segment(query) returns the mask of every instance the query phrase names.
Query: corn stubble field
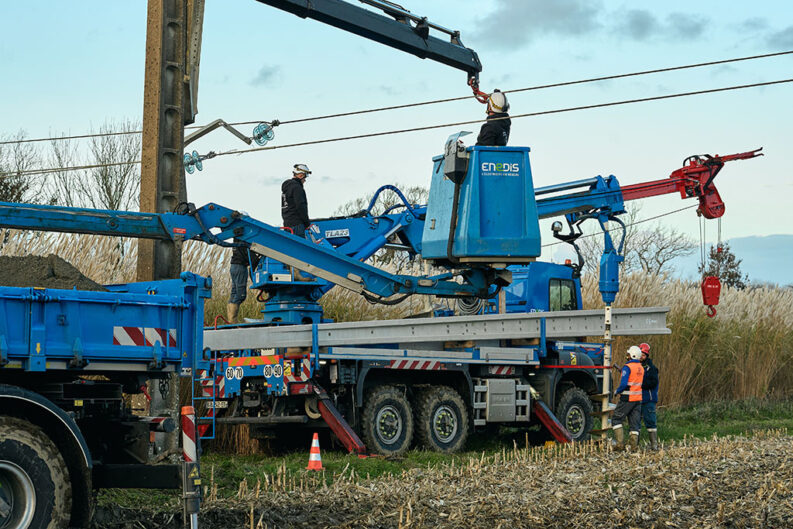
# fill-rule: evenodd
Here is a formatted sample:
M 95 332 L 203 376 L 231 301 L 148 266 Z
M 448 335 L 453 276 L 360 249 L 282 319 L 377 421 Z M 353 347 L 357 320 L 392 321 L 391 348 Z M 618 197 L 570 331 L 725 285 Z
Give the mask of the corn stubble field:
M 659 453 L 617 454 L 596 444 L 551 448 L 488 448 L 485 452 L 438 459 L 424 467 L 366 477 L 355 472 L 355 465 L 320 476 L 299 471 L 254 472 L 256 479 L 220 489 L 205 464 L 204 526 L 216 527 L 374 527 L 393 528 L 422 527 L 583 527 L 703 527 L 793 527 L 793 437 L 783 430 L 738 437 L 668 442 Z M 785 399 L 793 394 L 793 289 L 767 287 L 723 290 L 717 318 L 706 317 L 697 286 L 661 277 L 630 275 L 623 278 L 617 306 L 670 306 L 668 322 L 672 335 L 616 340 L 615 358 L 620 359 L 627 346 L 637 341 L 648 341 L 661 372 L 661 408 L 670 410 L 711 400 Z M 0 255 L 56 254 L 75 265 L 84 275 L 101 284 L 133 281 L 137 246 L 135 241 L 64 234 L 33 234 L 5 231 Z M 229 287 L 227 250 L 188 241 L 183 259 L 183 269 L 214 278 L 213 298 L 207 302 L 205 319 L 209 324 L 217 314 L 224 314 Z M 417 297 L 394 307 L 373 306 L 339 288 L 322 298 L 327 316 L 339 321 L 397 318 L 429 309 L 433 300 Z M 96 527 L 181 527 L 174 496 L 165 498 L 161 504 L 129 508 L 114 505 L 111 494 L 97 512 Z M 228 428 L 213 449 L 235 454 L 256 454 L 260 449 L 243 428 Z M 584 303 L 587 308 L 601 307 L 595 278 L 584 278 Z M 257 304 L 251 295 L 241 308 L 242 317 L 257 317 Z
M 451 457 L 443 464 L 370 479 L 343 468 L 328 484 L 315 474 L 278 472 L 251 483 L 244 481 L 233 497 L 219 500 L 209 475 L 202 515 L 204 527 L 304 528 L 496 528 L 690 528 L 783 528 L 793 526 L 793 438 L 784 431 L 770 431 L 750 437 L 676 441 L 658 452 L 616 453 L 600 444 L 586 443 L 545 448 L 515 448 L 477 457 Z M 154 512 L 116 507 L 101 509 L 93 525 L 98 528 L 127 527 L 181 527 L 180 517 L 165 509 Z

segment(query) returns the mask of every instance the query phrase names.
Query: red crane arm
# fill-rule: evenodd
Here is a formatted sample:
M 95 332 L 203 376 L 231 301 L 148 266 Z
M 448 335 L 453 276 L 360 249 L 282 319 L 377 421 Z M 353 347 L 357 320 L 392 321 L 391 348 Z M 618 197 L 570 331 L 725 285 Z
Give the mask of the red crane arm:
M 680 192 L 682 198 L 698 197 L 699 201 L 698 213 L 709 219 L 721 217 L 724 213 L 726 207 L 712 182 L 727 161 L 748 159 L 763 155 L 760 148 L 752 151 L 723 156 L 699 155 L 691 156 L 684 161 L 684 166 L 672 172 L 668 178 L 659 180 L 625 186 L 622 187 L 623 200 L 628 201 L 677 192 Z

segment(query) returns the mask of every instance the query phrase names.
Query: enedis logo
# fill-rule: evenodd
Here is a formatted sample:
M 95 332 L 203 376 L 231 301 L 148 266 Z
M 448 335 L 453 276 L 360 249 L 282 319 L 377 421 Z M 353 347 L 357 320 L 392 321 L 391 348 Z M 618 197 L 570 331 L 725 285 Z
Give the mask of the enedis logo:
M 520 168 L 519 163 L 504 163 L 486 162 L 481 163 L 481 172 L 498 172 L 502 173 L 513 172 L 519 172 Z

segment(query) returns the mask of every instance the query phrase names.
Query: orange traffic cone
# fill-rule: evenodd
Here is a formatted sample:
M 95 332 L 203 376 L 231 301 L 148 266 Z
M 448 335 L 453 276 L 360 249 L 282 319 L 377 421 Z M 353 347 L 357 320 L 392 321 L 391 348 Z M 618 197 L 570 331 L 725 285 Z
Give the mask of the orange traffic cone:
M 317 433 L 314 433 L 312 442 L 310 450 L 310 455 L 308 465 L 306 468 L 309 470 L 319 471 L 323 469 L 320 452 L 319 442 Z

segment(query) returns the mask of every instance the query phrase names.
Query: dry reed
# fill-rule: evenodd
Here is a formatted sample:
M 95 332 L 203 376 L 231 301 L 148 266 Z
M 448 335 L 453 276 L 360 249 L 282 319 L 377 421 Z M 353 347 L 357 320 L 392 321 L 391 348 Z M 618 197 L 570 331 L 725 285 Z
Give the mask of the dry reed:
M 762 287 L 743 290 L 723 288 L 717 317 L 712 319 L 705 315 L 698 287 L 689 282 L 639 274 L 622 277 L 621 291 L 617 298 L 617 307 L 669 306 L 668 324 L 672 330 L 672 335 L 622 338 L 616 342 L 617 355 L 637 340 L 651 343 L 654 359 L 661 370 L 661 400 L 664 405 L 681 405 L 715 399 L 721 400 L 788 396 L 793 393 L 793 289 Z M 89 278 L 102 285 L 134 281 L 138 241 L 98 236 L 0 230 L 0 255 L 56 254 L 70 262 Z M 395 306 L 372 305 L 356 294 L 337 288 L 322 298 L 325 316 L 336 321 L 353 321 L 398 318 L 429 310 L 435 300 L 427 297 L 414 296 Z M 183 268 L 214 279 L 213 298 L 206 303 L 205 322 L 210 324 L 216 315 L 225 313 L 230 283 L 228 271 L 230 250 L 189 240 L 183 251 Z M 602 307 L 595 278 L 584 277 L 583 294 L 585 308 Z M 240 309 L 241 317 L 260 318 L 256 292 L 252 291 Z

